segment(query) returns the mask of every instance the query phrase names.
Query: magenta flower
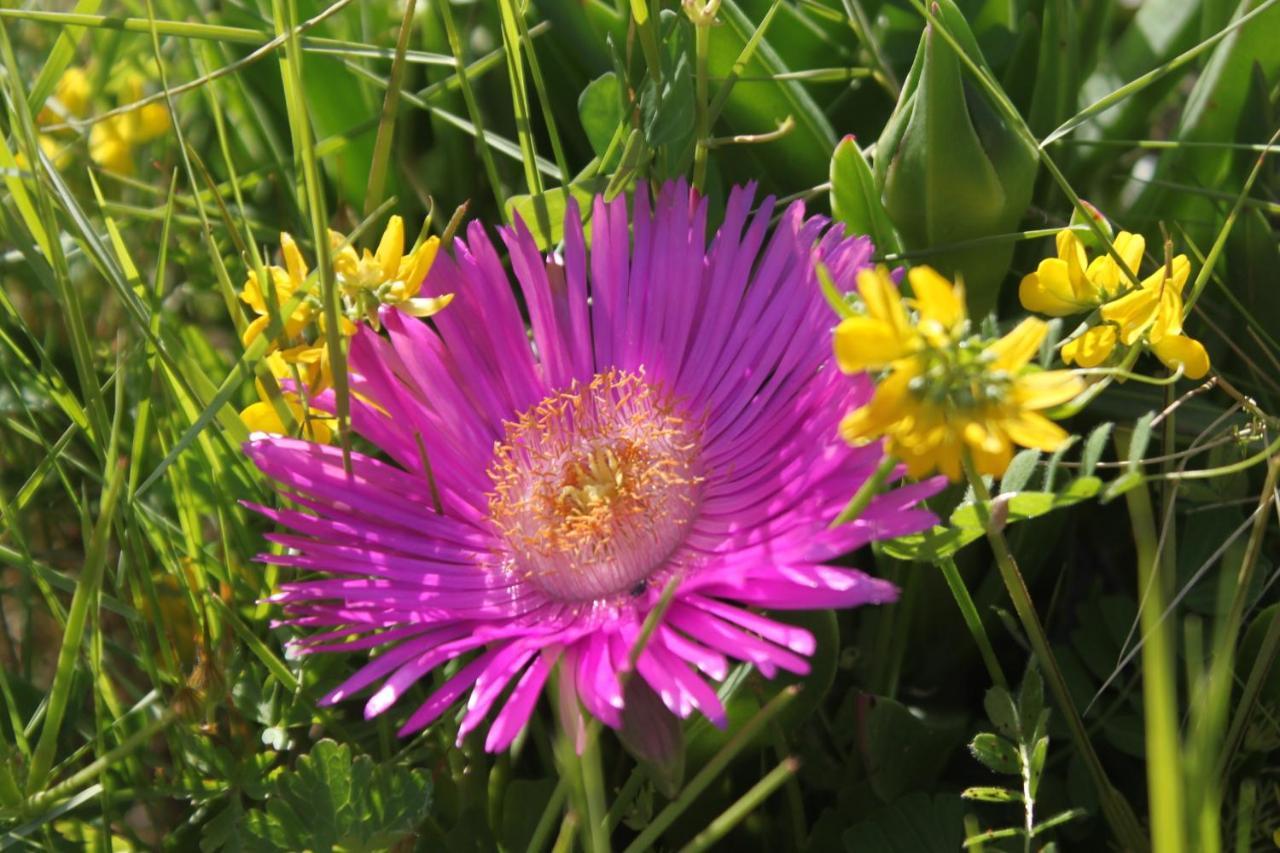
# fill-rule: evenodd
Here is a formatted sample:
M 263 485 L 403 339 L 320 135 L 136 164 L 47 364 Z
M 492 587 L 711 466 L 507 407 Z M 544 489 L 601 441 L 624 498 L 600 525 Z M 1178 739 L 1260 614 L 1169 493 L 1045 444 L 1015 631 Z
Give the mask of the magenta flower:
M 287 624 L 322 630 L 295 644 L 299 653 L 385 649 L 321 701 L 331 704 L 379 683 L 364 707 L 367 718 L 384 712 L 420 679 L 452 659 L 476 653 L 406 719 L 402 735 L 427 727 L 469 691 L 458 738 L 477 728 L 499 706 L 484 743 L 490 752 L 505 749 L 526 723 L 555 663 L 560 707 L 580 733 L 579 706 L 612 727 L 620 727 L 624 673 L 643 623 L 674 576 L 674 599 L 636 664 L 637 673 L 680 718 L 697 710 L 723 727 L 726 715 L 709 682 L 725 678 L 730 660 L 748 661 L 770 678 L 779 670 L 805 674 L 815 643 L 810 632 L 762 616 L 756 609 L 823 609 L 893 601 L 897 589 L 862 572 L 824 564 L 870 541 L 917 531 L 935 520 L 915 503 L 939 488 L 935 482 L 905 486 L 877 497 L 856 522 L 828 530 L 830 521 L 882 460 L 879 446 L 849 448 L 836 433 L 840 417 L 870 398 L 869 380 L 842 376 L 831 361 L 832 313 L 821 296 L 814 267 L 823 262 L 837 283 L 849 287 L 873 248 L 792 204 L 769 236 L 773 198 L 752 211 L 753 188 L 734 190 L 711 248 L 705 246 L 707 203 L 681 183 L 665 186 L 653 211 L 643 185 L 637 190 L 630 223 L 624 198 L 593 203 L 589 253 L 577 209 L 567 210 L 563 256 L 543 257 L 523 223 L 500 231 L 531 318 L 531 340 L 498 253 L 478 223 L 432 266 L 423 294 L 456 293 L 454 303 L 429 324 L 385 307 L 382 318 L 389 340 L 363 327 L 351 343 L 352 427 L 387 459 L 353 453 L 348 477 L 338 448 L 290 438 L 254 436 L 246 451 L 298 509 L 256 509 L 295 532 L 269 536 L 288 551 L 261 559 L 318 574 L 280 587 Z M 312 405 L 333 407 L 331 392 Z

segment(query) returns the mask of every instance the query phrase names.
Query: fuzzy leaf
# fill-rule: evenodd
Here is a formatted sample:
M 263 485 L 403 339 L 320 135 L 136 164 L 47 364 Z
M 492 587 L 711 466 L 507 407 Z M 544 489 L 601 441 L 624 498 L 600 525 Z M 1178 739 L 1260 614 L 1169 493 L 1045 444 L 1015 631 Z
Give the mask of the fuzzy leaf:
M 1018 750 L 1015 744 L 993 733 L 979 733 L 968 746 L 972 755 L 989 769 L 997 773 L 1015 775 L 1021 773 L 1021 766 Z

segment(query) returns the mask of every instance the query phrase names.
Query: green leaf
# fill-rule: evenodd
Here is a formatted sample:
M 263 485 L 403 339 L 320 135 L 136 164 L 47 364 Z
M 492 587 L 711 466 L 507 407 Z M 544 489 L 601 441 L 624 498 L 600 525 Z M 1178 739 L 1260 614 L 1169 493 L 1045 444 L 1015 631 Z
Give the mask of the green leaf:
M 641 89 L 639 101 L 642 128 L 650 149 L 661 150 L 658 162 L 664 166 L 656 177 L 660 179 L 673 178 L 685 171 L 693 153 L 695 122 L 695 88 L 690 57 L 691 25 L 687 19 L 665 9 L 661 16 L 663 36 L 662 67 L 659 81 L 648 75 Z
M 964 838 L 963 818 L 965 810 L 964 802 L 953 794 L 944 794 L 931 797 L 927 794 L 917 792 L 897 800 L 875 811 L 843 834 L 844 849 L 850 853 L 955 853 Z
M 1029 666 L 1019 691 L 1018 706 L 1018 712 L 1022 727 L 1024 742 L 1032 736 L 1031 727 L 1036 724 L 1044 708 L 1044 689 L 1043 680 L 1035 666 Z
M 968 746 L 973 757 L 995 773 L 1013 775 L 1021 774 L 1021 765 L 1017 746 L 1006 739 L 992 733 L 979 733 Z
M 294 768 L 279 775 L 266 799 L 265 809 L 252 809 L 242 815 L 243 827 L 233 829 L 229 825 L 241 819 L 239 803 L 233 803 L 211 821 L 209 831 L 215 840 L 201 849 L 374 851 L 388 849 L 408 837 L 429 810 L 431 786 L 427 773 L 392 764 L 375 764 L 368 755 L 360 755 L 353 760 L 350 747 L 327 739 L 316 742 L 310 753 L 299 758 Z
M 1114 427 L 1113 423 L 1107 422 L 1099 425 L 1092 430 L 1085 442 L 1084 449 L 1081 456 L 1081 471 L 1084 476 L 1092 475 L 1105 449 L 1111 433 Z
M 1079 94 L 1079 64 L 1080 38 L 1075 9 L 1076 0 L 1047 0 L 1044 4 L 1039 55 L 1034 88 L 1027 120 L 1032 132 L 1042 137 L 1075 113 Z
M 1150 441 L 1153 421 L 1155 417 L 1155 411 L 1145 414 L 1136 421 L 1128 446 L 1127 455 L 1128 462 L 1135 467 L 1141 463 Z
M 564 223 L 568 194 L 563 187 L 556 187 L 538 196 L 526 195 L 517 195 L 509 197 L 506 202 L 506 213 L 508 220 L 514 222 L 516 215 L 521 218 L 530 231 L 540 249 L 547 251 L 564 239 Z M 589 217 L 594 193 L 603 188 L 598 180 L 586 183 L 570 185 L 569 192 L 578 201 L 579 216 Z M 590 242 L 590 222 L 586 219 L 584 226 L 586 241 Z M 540 216 L 539 205 L 545 207 Z
M 962 798 L 975 801 L 995 803 L 1019 803 L 1023 801 L 1023 795 L 1019 792 L 1009 789 L 992 786 L 976 786 L 965 789 L 961 794 Z
M 882 202 L 869 165 L 853 136 L 846 136 L 836 147 L 830 166 L 830 203 L 834 218 L 845 225 L 846 233 L 867 235 L 871 237 L 878 251 L 882 253 L 901 251 L 899 240 Z
M 868 706 L 863 719 L 864 735 L 862 740 L 869 781 L 876 794 L 886 801 L 892 800 L 910 790 L 930 784 L 942 769 L 952 748 L 959 745 L 961 732 L 955 721 L 919 717 L 900 702 L 885 697 L 867 696 L 865 700 Z
M 1018 739 L 1020 731 L 1018 709 L 1011 694 L 1007 689 L 1000 687 L 991 687 L 984 696 L 984 707 L 988 717 L 1002 734 L 1011 739 Z
M 614 72 L 608 72 L 593 80 L 581 93 L 578 100 L 578 110 L 581 123 L 596 157 L 603 157 L 607 152 L 614 135 L 623 120 L 623 100 L 617 76 Z M 603 171 L 607 171 L 610 165 L 606 163 L 601 166 Z
M 1026 449 L 1015 455 L 1006 469 L 1000 484 L 1000 493 L 1005 494 L 1019 492 L 1030 479 L 1041 456 L 1041 452 L 1034 449 Z

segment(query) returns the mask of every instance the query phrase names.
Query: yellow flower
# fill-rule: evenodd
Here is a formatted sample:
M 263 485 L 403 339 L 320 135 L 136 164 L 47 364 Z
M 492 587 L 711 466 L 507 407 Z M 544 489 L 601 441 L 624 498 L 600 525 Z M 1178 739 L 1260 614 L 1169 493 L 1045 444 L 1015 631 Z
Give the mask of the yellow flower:
M 1144 237 L 1121 231 L 1113 242 L 1113 247 L 1131 273 L 1127 277 L 1109 254 L 1104 254 L 1090 262 L 1079 238 L 1072 231 L 1062 230 L 1056 236 L 1058 256 L 1041 261 L 1036 271 L 1025 276 L 1020 283 L 1019 294 L 1023 306 L 1031 311 L 1052 316 L 1067 316 L 1087 312 L 1128 289 L 1136 276 L 1145 248 Z
M 87 73 L 81 68 L 72 66 L 66 69 L 55 86 L 52 99 L 44 105 L 36 118 L 36 123 L 41 126 L 57 123 L 68 117 L 79 118 L 87 115 L 91 91 L 90 83 Z
M 1131 346 L 1142 341 L 1169 369 L 1181 369 L 1189 379 L 1203 378 L 1210 368 L 1208 354 L 1199 342 L 1182 334 L 1183 301 L 1181 296 L 1191 267 L 1185 255 L 1179 255 L 1167 265 L 1133 286 L 1146 247 L 1143 236 L 1120 231 L 1112 245 L 1124 268 L 1108 253 L 1089 261 L 1080 240 L 1067 230 L 1057 234 L 1058 257 L 1043 260 L 1035 272 L 1025 276 L 1020 285 L 1020 298 L 1025 308 L 1053 316 L 1066 316 L 1100 308 L 1100 321 L 1062 346 L 1062 361 L 1090 369 L 1106 363 L 1118 345 Z
M 126 175 L 133 174 L 135 167 L 133 154 L 136 148 L 164 134 L 170 127 L 169 112 L 161 103 L 149 103 L 119 115 L 114 115 L 93 124 L 89 137 L 89 153 L 92 160 L 107 170 Z M 120 86 L 119 99 L 122 105 L 140 100 L 143 96 L 143 77 L 131 73 Z
M 1172 370 L 1181 369 L 1189 379 L 1200 379 L 1207 373 L 1210 366 L 1208 354 L 1199 342 L 1183 334 L 1182 320 L 1184 311 L 1182 292 L 1189 277 L 1190 265 L 1185 255 L 1179 255 L 1141 282 L 1141 287 L 1101 307 L 1103 320 L 1117 324 L 1119 340 L 1126 345 L 1132 345 L 1144 337 L 1153 353 Z
M 377 327 L 377 306 L 384 304 L 394 305 L 414 317 L 430 317 L 447 306 L 452 299 L 452 293 L 428 299 L 417 295 L 433 263 L 439 248 L 439 238 L 432 236 L 406 255 L 404 250 L 405 232 L 403 219 L 396 215 L 391 217 L 375 252 L 371 253 L 366 247 L 360 255 L 341 233 L 330 230 L 329 235 L 334 252 L 333 267 L 344 296 L 352 305 L 357 316 L 364 316 Z
M 285 390 L 281 395 L 281 399 L 292 416 L 292 420 L 301 426 L 301 433 L 304 438 L 321 443 L 328 443 L 332 439 L 335 419 L 325 412 L 304 406 L 299 393 Z M 282 435 L 289 433 L 271 401 L 264 386 L 259 380 L 255 385 L 260 399 L 240 412 L 241 419 L 251 432 L 263 432 Z M 278 380 L 292 380 L 295 376 L 292 364 L 284 353 L 271 353 L 265 360 L 270 372 Z M 308 382 L 305 371 L 299 371 L 304 384 Z
M 269 292 L 264 289 L 257 275 L 250 271 L 239 298 L 259 316 L 245 329 L 242 342 L 247 347 L 269 326 L 271 315 L 282 316 L 282 309 L 294 296 L 304 292 L 302 288 L 308 274 L 308 266 L 293 238 L 283 231 L 280 236 L 281 250 L 286 267 L 273 266 L 266 268 L 274 293 L 274 299 L 269 310 L 268 303 Z M 314 304 L 304 297 L 284 321 L 283 342 L 295 340 L 311 320 L 314 312 Z M 276 341 L 268 350 L 273 350 L 282 345 L 282 341 Z
M 908 275 L 915 298 L 904 302 L 884 269 L 859 274 L 858 284 L 864 312 L 841 322 L 834 339 L 837 362 L 843 371 L 886 370 L 868 403 L 844 417 L 839 430 L 846 441 L 860 445 L 885 437 L 887 453 L 904 461 L 911 476 L 922 477 L 936 470 L 953 480 L 963 479 L 963 454 L 970 453 L 980 474 L 1003 475 L 1017 445 L 1053 452 L 1069 435 L 1040 412 L 1070 400 L 1084 389 L 1084 382 L 1072 371 L 1039 371 L 1029 366 L 1048 330 L 1045 322 L 1031 317 L 1025 320 L 1003 337 L 989 344 L 970 336 L 962 291 L 928 267 L 918 267 Z

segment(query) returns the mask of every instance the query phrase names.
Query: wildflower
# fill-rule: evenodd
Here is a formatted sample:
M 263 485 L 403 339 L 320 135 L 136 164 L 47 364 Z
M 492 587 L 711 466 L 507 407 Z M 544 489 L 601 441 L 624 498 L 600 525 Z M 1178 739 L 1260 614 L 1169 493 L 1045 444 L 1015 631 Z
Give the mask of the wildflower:
M 1134 286 L 1145 249 L 1144 237 L 1121 231 L 1114 239 L 1113 248 L 1127 270 L 1122 268 L 1109 253 L 1088 261 L 1082 242 L 1072 232 L 1064 230 L 1056 236 L 1058 257 L 1042 260 L 1036 271 L 1022 278 L 1019 294 L 1023 305 L 1029 310 L 1053 316 L 1067 316 L 1098 310 L 1098 321 L 1062 346 L 1062 361 L 1090 369 L 1106 363 L 1119 343 L 1128 346 L 1143 342 L 1172 370 L 1181 368 L 1190 379 L 1199 379 L 1209 371 L 1209 357 L 1200 342 L 1182 334 L 1182 294 L 1191 268 L 1185 255 L 1180 255 Z
M 360 256 L 341 233 L 331 230 L 329 234 L 334 253 L 334 269 L 339 284 L 354 313 L 365 318 L 377 328 L 378 306 L 385 304 L 394 305 L 412 316 L 421 317 L 432 316 L 448 305 L 453 295 L 447 294 L 438 298 L 426 298 L 418 296 L 420 286 L 430 269 L 439 247 L 439 238 L 432 236 L 406 255 L 404 251 L 405 230 L 401 216 L 392 216 L 374 254 L 367 249 Z
M 434 669 L 467 658 L 402 724 L 402 735 L 430 725 L 469 692 L 459 740 L 493 715 L 484 747 L 504 750 L 524 726 L 555 664 L 557 699 L 570 734 L 581 746 L 581 708 L 615 729 L 623 726 L 624 680 L 644 622 L 672 585 L 670 605 L 638 657 L 626 692 L 642 682 L 679 718 L 698 711 L 723 726 L 726 712 L 708 682 L 724 679 L 731 659 L 751 662 L 765 675 L 808 672 L 813 635 L 752 610 L 847 607 L 895 599 L 892 584 L 826 562 L 870 540 L 924 528 L 932 517 L 914 505 L 939 484 L 912 484 L 878 496 L 854 523 L 827 529 L 850 495 L 881 463 L 879 447 L 847 447 L 835 437 L 839 411 L 867 400 L 868 382 L 850 382 L 830 368 L 826 313 L 814 272 L 820 261 L 843 283 L 868 261 L 871 244 L 791 205 L 768 240 L 772 198 L 753 212 L 752 189 L 731 192 L 723 227 L 706 248 L 707 203 L 682 184 L 667 184 L 653 208 L 641 183 L 629 218 L 626 198 L 594 200 L 590 253 L 574 201 L 567 205 L 563 254 L 543 257 L 523 222 L 501 231 L 531 319 L 531 341 L 497 252 L 481 225 L 472 224 L 451 255 L 437 256 L 423 289 L 429 295 L 457 292 L 455 303 L 428 326 L 387 305 L 378 311 L 387 338 L 362 324 L 350 342 L 352 427 L 384 455 L 386 462 L 353 451 L 348 475 L 339 449 L 291 438 L 253 437 L 245 451 L 299 509 L 256 509 L 294 532 L 271 535 L 288 553 L 263 555 L 263 561 L 322 573 L 322 577 L 284 584 L 273 599 L 285 606 L 284 624 L 320 631 L 293 644 L 299 653 L 386 649 L 323 698 L 331 704 L 380 683 L 364 706 L 367 717 L 385 712 Z M 335 395 L 326 391 L 312 405 L 331 410 Z
M 844 439 L 860 447 L 885 436 L 887 452 L 903 461 L 912 477 L 921 477 L 937 469 L 954 481 L 962 478 L 962 455 L 971 453 L 979 473 L 1000 476 L 1008 466 L 1015 445 L 1054 451 L 1068 438 L 1067 433 L 1039 412 L 1070 400 L 1084 389 L 1084 382 L 1071 371 L 1040 371 L 1028 368 L 1048 329 L 1043 321 L 1029 317 L 1000 339 L 989 343 L 970 333 L 962 290 L 928 267 L 916 267 L 907 274 L 915 298 L 904 302 L 885 267 L 860 272 L 856 280 L 863 311 L 842 321 L 834 333 L 836 362 L 844 372 L 883 371 L 871 401 L 846 415 L 839 428 Z
M 257 316 L 245 329 L 242 341 L 247 348 L 269 328 L 272 316 L 282 319 L 282 332 L 267 345 L 267 364 L 273 376 L 288 388 L 284 401 L 296 420 L 305 421 L 306 437 L 326 444 L 332 436 L 332 420 L 303 404 L 299 395 L 318 395 L 333 384 L 321 301 L 305 287 L 310 268 L 291 234 L 281 232 L 280 243 L 284 266 L 267 266 L 263 280 L 251 272 L 239 297 Z M 434 259 L 440 242 L 434 236 L 409 253 L 404 253 L 404 230 L 402 217 L 393 215 L 375 253 L 358 255 L 345 236 L 335 231 L 328 232 L 335 251 L 333 264 L 341 296 L 339 330 L 344 339 L 354 334 L 358 321 L 367 321 L 379 328 L 379 307 L 389 305 L 418 318 L 433 315 L 448 305 L 453 295 L 425 298 L 417 295 Z M 279 414 L 259 384 L 259 400 L 240 413 L 242 419 L 250 430 L 279 434 L 285 433 Z M 283 310 L 296 301 L 286 318 Z
M 88 144 L 90 159 L 109 171 L 130 176 L 135 171 L 134 152 L 137 147 L 166 133 L 170 126 L 169 113 L 162 104 L 152 103 L 95 122 L 89 130 Z M 81 119 L 88 115 L 91 105 L 91 86 L 88 72 L 84 68 L 70 67 L 63 74 L 56 85 L 53 97 L 37 116 L 37 124 L 44 126 L 65 120 Z M 143 96 L 144 77 L 136 72 L 127 72 L 112 81 L 121 105 L 139 101 Z M 60 169 L 70 161 L 70 146 L 61 142 L 56 135 L 42 133 L 38 139 L 41 147 Z
M 89 133 L 89 155 L 93 161 L 109 171 L 131 176 L 135 172 L 134 153 L 136 148 L 165 134 L 170 128 L 169 112 L 163 104 L 149 103 L 118 115 L 114 115 L 94 123 Z M 116 80 L 118 102 L 121 106 L 143 99 L 144 78 L 139 74 L 131 72 Z
M 1207 353 L 1199 342 L 1183 334 L 1182 321 L 1184 310 L 1182 292 L 1189 277 L 1190 265 L 1185 255 L 1179 255 L 1142 281 L 1140 287 L 1103 306 L 1100 312 L 1103 320 L 1117 324 L 1119 341 L 1130 347 L 1144 337 L 1153 354 L 1172 370 L 1182 369 L 1187 378 L 1200 379 L 1208 372 L 1210 365 Z
M 1129 271 L 1124 273 L 1109 254 L 1104 254 L 1090 262 L 1080 238 L 1070 230 L 1062 230 L 1056 236 L 1058 256 L 1041 261 L 1036 271 L 1025 276 L 1020 284 L 1019 294 L 1022 304 L 1028 310 L 1051 316 L 1062 317 L 1088 312 L 1127 290 L 1136 276 L 1145 248 L 1143 236 L 1121 231 L 1114 239 L 1113 246 Z
M 282 393 L 281 399 L 292 416 L 292 420 L 301 425 L 302 435 L 309 440 L 327 444 L 333 439 L 335 420 L 327 413 L 304 405 L 298 391 Z M 249 405 L 240 414 L 241 419 L 249 431 L 282 435 L 289 433 L 261 381 L 256 381 L 259 401 Z M 312 382 L 303 379 L 302 384 L 307 389 L 304 393 L 318 392 L 321 388 L 313 388 L 311 382 L 318 386 L 317 371 L 295 372 L 298 361 L 290 362 L 280 352 L 268 354 L 266 361 L 270 372 L 277 382 L 295 388 L 298 383 L 294 376 L 307 376 Z

